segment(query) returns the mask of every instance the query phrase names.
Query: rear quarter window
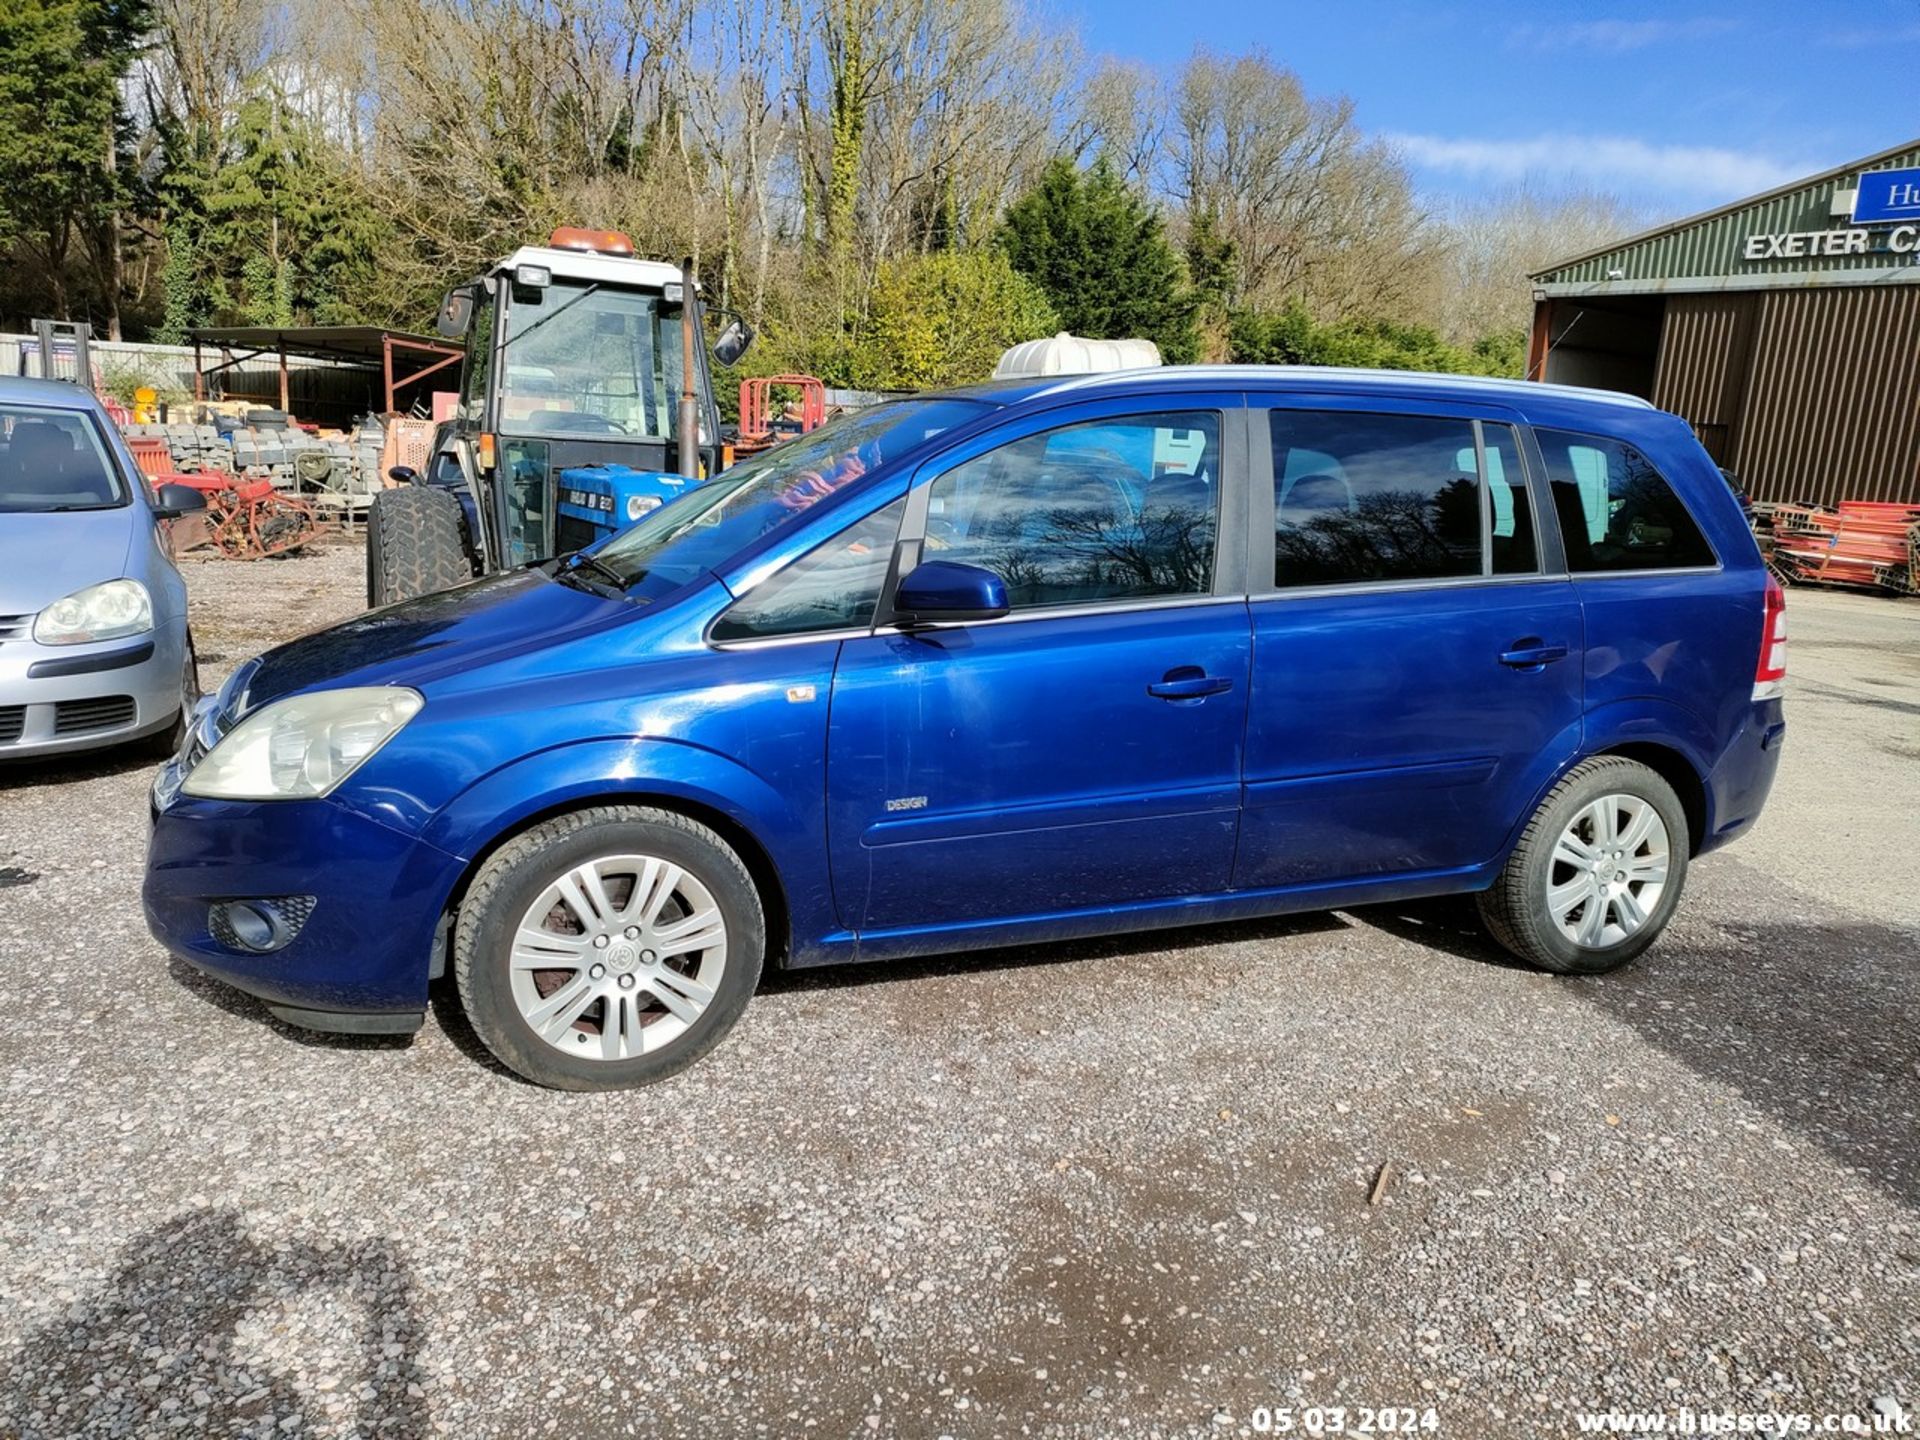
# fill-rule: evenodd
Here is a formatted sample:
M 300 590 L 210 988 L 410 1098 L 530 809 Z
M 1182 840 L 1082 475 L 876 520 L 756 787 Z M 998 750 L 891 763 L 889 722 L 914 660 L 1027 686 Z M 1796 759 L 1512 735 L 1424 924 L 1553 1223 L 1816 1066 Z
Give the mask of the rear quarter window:
M 1639 450 L 1621 441 L 1583 433 L 1541 429 L 1534 431 L 1544 459 L 1570 571 L 1574 573 L 1607 573 L 1659 569 L 1710 568 L 1717 563 L 1714 551 L 1669 480 Z

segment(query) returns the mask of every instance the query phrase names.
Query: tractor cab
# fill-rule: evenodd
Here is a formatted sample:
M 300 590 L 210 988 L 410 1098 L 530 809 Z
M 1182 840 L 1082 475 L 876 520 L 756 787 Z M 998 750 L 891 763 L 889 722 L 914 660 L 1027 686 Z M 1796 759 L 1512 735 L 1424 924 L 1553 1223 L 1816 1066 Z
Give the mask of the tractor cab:
M 720 421 L 714 399 L 700 294 L 686 270 L 637 257 L 624 234 L 566 228 L 555 231 L 548 244 L 523 246 L 445 297 L 437 326 L 442 336 L 466 343 L 457 411 L 437 432 L 427 473 L 396 469 L 399 486 L 376 497 L 368 541 L 369 603 L 385 603 L 575 550 L 634 521 L 721 468 Z M 714 359 L 729 365 L 745 351 L 751 333 L 735 318 L 713 344 Z

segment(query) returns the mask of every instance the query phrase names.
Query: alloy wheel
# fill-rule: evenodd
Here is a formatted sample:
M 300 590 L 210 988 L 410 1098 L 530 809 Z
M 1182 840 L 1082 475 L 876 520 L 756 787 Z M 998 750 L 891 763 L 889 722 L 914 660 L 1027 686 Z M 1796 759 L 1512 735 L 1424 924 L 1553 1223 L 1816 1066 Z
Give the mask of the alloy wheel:
M 512 996 L 526 1024 L 553 1048 L 584 1059 L 618 1061 L 656 1052 L 673 1043 L 699 1020 L 713 1000 L 727 961 L 728 934 L 724 916 L 710 891 L 695 874 L 658 857 L 630 854 L 598 858 L 575 866 L 546 887 L 523 914 L 514 936 L 510 960 Z
M 1556 841 L 1547 870 L 1545 903 L 1553 921 L 1568 938 L 1584 949 L 1607 949 L 1636 934 L 1656 912 L 1668 880 L 1670 834 L 1652 803 L 1631 794 L 1604 795 L 1579 810 Z

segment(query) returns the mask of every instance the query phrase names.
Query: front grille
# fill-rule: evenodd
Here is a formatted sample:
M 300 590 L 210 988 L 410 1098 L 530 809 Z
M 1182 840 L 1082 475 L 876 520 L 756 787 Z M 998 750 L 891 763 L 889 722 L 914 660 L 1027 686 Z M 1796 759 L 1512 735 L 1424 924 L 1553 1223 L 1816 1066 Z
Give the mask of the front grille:
M 18 741 L 23 733 L 25 721 L 25 706 L 0 706 L 0 744 L 6 744 Z
M 57 737 L 114 729 L 131 724 L 136 714 L 134 697 L 123 695 L 57 702 L 52 733 Z
M 27 638 L 34 617 L 31 613 L 20 615 L 0 615 L 0 642 Z

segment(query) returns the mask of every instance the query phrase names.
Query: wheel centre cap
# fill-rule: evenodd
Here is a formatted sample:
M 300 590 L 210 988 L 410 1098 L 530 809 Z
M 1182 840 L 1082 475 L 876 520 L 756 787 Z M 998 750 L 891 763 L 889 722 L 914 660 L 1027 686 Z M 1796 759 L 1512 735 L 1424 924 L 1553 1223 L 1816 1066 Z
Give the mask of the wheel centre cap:
M 608 968 L 619 975 L 632 972 L 639 962 L 640 953 L 637 947 L 630 943 L 620 942 L 613 945 L 606 951 L 605 956 Z

